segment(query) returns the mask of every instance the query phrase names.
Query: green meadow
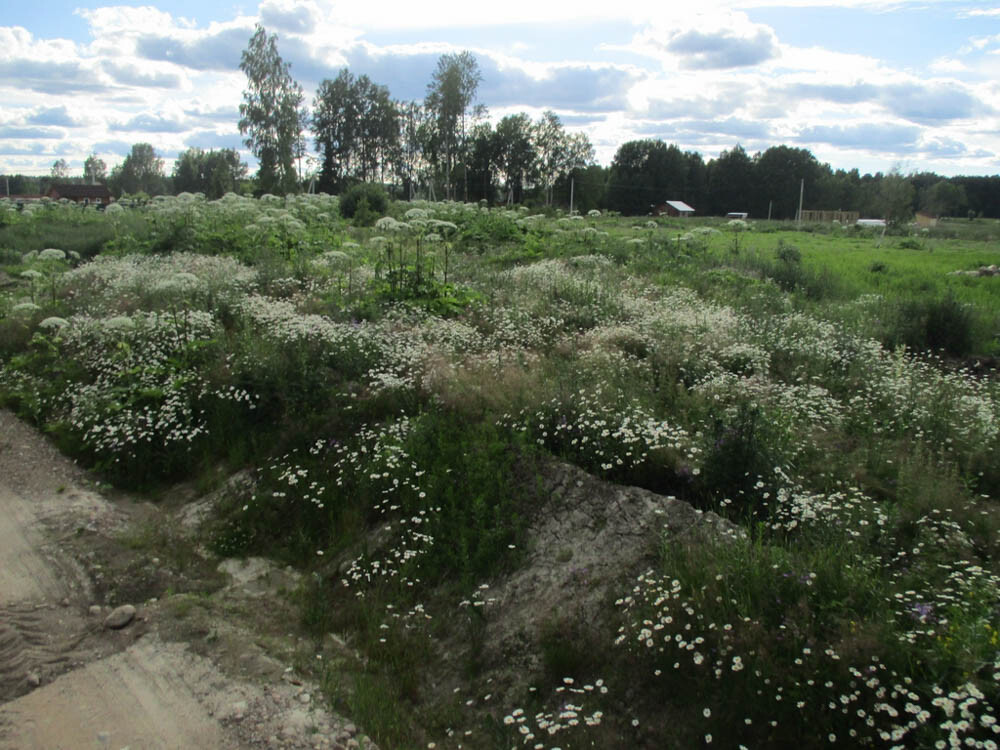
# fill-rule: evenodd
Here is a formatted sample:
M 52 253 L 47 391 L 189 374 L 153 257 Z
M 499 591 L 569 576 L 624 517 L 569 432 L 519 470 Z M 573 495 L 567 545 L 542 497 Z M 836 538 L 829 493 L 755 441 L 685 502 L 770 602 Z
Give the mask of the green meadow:
M 392 202 L 346 219 L 337 196 L 240 197 L 181 194 L 140 208 L 87 212 L 70 205 L 0 206 L 0 403 L 44 430 L 66 451 L 115 485 L 157 500 L 191 480 L 218 499 L 200 538 L 213 557 L 269 556 L 306 574 L 291 601 L 317 659 L 309 660 L 330 704 L 356 721 L 384 748 L 855 747 L 997 747 L 1000 688 L 1000 387 L 994 362 L 1000 350 L 1000 276 L 954 274 L 1000 263 L 1000 223 L 982 219 L 899 233 L 831 225 L 638 218 L 445 202 Z

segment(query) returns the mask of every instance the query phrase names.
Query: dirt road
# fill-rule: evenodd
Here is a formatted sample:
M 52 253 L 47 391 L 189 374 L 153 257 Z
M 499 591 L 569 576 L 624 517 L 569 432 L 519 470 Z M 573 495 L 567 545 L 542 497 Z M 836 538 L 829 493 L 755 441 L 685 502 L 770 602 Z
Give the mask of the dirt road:
M 87 475 L 56 451 L 42 436 L 5 411 L 0 411 L 0 750 L 220 748 L 335 748 L 372 747 L 353 724 L 326 711 L 314 697 L 318 690 L 278 657 L 294 654 L 296 640 L 286 623 L 260 620 L 260 612 L 289 612 L 278 591 L 289 588 L 294 578 L 263 561 L 227 561 L 215 571 L 217 561 L 150 558 L 159 548 L 146 542 L 152 530 L 169 529 L 175 520 L 166 510 L 125 498 L 110 500 L 95 489 Z

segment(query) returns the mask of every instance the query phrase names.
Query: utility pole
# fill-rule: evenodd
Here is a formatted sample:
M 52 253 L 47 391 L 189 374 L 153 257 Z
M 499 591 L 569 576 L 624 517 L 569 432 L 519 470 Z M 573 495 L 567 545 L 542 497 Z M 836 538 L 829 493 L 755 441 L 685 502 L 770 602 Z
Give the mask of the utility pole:
M 801 229 L 801 220 L 802 210 L 804 191 L 804 178 L 800 180 L 800 194 L 798 211 L 797 216 L 797 220 L 798 226 L 797 228 Z
M 771 220 L 773 204 L 773 200 L 769 200 L 768 217 L 768 221 L 770 221 Z
M 570 208 L 569 215 L 571 216 L 573 215 L 574 195 L 575 180 L 572 176 L 571 179 L 570 204 Z

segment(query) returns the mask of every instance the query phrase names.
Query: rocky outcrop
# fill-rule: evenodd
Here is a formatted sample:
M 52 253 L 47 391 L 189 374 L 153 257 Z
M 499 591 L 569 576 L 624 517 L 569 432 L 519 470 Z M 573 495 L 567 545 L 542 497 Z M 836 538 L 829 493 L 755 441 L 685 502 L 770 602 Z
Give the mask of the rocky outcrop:
M 1000 267 L 994 264 L 987 266 L 980 266 L 979 268 L 970 270 L 957 270 L 949 273 L 949 275 L 960 275 L 980 277 L 1000 275 Z

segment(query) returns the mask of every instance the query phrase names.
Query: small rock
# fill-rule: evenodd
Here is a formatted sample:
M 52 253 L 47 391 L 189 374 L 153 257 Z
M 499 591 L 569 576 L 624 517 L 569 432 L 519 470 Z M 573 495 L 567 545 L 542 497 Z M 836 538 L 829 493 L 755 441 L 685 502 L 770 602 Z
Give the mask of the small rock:
M 26 681 L 30 687 L 38 687 L 41 683 L 41 679 L 37 672 L 29 672 L 26 676 Z
M 237 701 L 230 706 L 231 718 L 235 720 L 242 720 L 244 717 L 248 708 L 248 704 L 247 701 Z
M 69 599 L 64 597 L 60 602 L 61 606 L 65 607 L 69 607 L 70 603 Z
M 96 604 L 89 607 L 89 611 L 90 615 L 96 616 L 102 614 L 102 607 Z
M 360 743 L 356 739 L 352 738 L 346 743 L 346 748 L 349 750 L 360 750 Z
M 311 697 L 309 693 L 303 693 L 298 696 L 299 703 L 307 704 L 311 701 Z
M 343 728 L 345 732 L 352 736 L 357 734 L 358 730 L 355 724 L 351 723 L 347 723 Z
M 115 608 L 107 617 L 104 622 L 105 627 L 109 629 L 121 629 L 128 625 L 135 618 L 136 610 L 133 605 L 126 604 Z

